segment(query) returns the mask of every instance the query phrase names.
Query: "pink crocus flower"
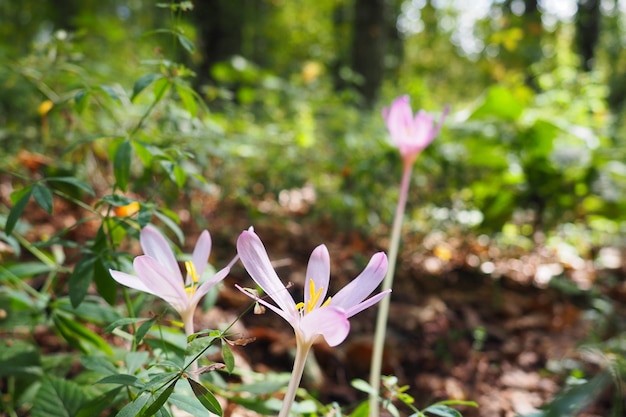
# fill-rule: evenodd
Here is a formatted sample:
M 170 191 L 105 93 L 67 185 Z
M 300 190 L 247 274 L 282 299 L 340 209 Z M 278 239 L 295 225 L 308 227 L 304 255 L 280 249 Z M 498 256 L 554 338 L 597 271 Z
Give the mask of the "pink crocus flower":
M 272 304 L 252 293 L 238 286 L 242 292 L 284 318 L 294 329 L 296 337 L 296 355 L 290 381 L 285 394 L 279 417 L 288 417 L 301 379 L 309 350 L 316 341 L 322 338 L 331 346 L 335 346 L 344 341 L 350 330 L 349 318 L 378 302 L 390 293 L 391 289 L 379 293 L 367 299 L 380 283 L 387 272 L 387 257 L 382 251 L 373 256 L 363 272 L 333 297 L 326 298 L 330 275 L 330 258 L 326 246 L 320 244 L 312 253 L 307 267 L 304 298 L 303 302 L 296 303 L 291 295 L 274 270 L 266 251 L 259 237 L 250 229 L 239 236 L 237 243 L 238 253 L 244 266 L 253 279 L 276 304 Z
M 135 257 L 133 264 L 135 275 L 114 270 L 110 270 L 111 275 L 118 283 L 134 289 L 154 295 L 166 301 L 179 313 L 185 326 L 185 331 L 187 335 L 193 334 L 193 315 L 199 301 L 210 289 L 227 276 L 237 257 L 231 263 L 201 284 L 200 279 L 207 265 L 211 247 L 211 238 L 209 232 L 205 230 L 201 234 L 194 249 L 191 261 L 184 262 L 188 274 L 183 278 L 174 254 L 168 243 L 161 233 L 155 227 L 148 225 L 140 232 L 140 243 L 145 255 Z
M 382 113 L 383 117 L 393 141 L 398 148 L 405 164 L 412 164 L 421 151 L 429 145 L 439 132 L 446 116 L 448 112 L 448 108 L 445 109 L 438 123 L 435 125 L 433 116 L 421 110 L 414 117 L 410 104 L 410 100 L 408 94 L 395 99 L 389 107 L 383 108 Z
M 330 275 L 330 257 L 325 245 L 318 246 L 311 254 L 306 273 L 304 301 L 297 303 L 281 281 L 272 266 L 264 246 L 257 234 L 250 230 L 243 232 L 238 239 L 237 244 L 238 253 L 244 266 L 253 279 L 276 304 L 272 304 L 240 288 L 244 293 L 278 314 L 293 326 L 298 343 L 311 344 L 319 337 L 323 337 L 330 346 L 336 346 L 345 340 L 350 330 L 349 318 L 376 303 L 388 294 L 390 290 L 379 293 L 370 298 L 366 299 L 376 288 L 384 277 L 387 270 L 387 256 L 381 252 L 374 255 L 362 273 L 333 297 L 326 298 Z

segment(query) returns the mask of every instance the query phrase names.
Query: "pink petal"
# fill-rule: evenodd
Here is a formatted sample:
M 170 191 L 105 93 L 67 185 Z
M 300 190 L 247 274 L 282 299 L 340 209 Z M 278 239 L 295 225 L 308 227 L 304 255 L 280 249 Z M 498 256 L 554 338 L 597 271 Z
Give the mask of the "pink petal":
M 182 277 L 170 274 L 164 271 L 162 264 L 150 257 L 145 255 L 136 257 L 134 261 L 134 268 L 139 278 L 146 287 L 150 288 L 151 292 L 169 303 L 179 312 L 184 311 L 189 303 L 189 297 L 183 286 Z
M 391 288 L 375 295 L 364 301 L 360 303 L 345 312 L 348 318 L 349 318 L 370 307 L 377 303 L 391 292 Z
M 387 271 L 388 263 L 386 255 L 381 251 L 373 256 L 363 272 L 342 289 L 331 299 L 330 306 L 339 307 L 347 311 L 350 311 L 365 299 L 369 295 L 370 295 L 383 279 Z
M 140 242 L 145 255 L 147 255 L 159 262 L 162 266 L 166 268 L 168 274 L 174 274 L 180 277 L 182 283 L 182 276 L 174 254 L 167 241 L 155 226 L 148 225 L 141 231 L 140 238 Z
M 306 341 L 313 341 L 317 336 L 321 335 L 330 346 L 336 346 L 345 340 L 350 331 L 350 324 L 347 316 L 344 310 L 330 306 L 314 310 L 308 314 L 304 315 L 300 321 L 299 330 Z
M 109 271 L 114 280 L 121 284 L 130 288 L 134 289 L 154 295 L 157 295 L 147 287 L 137 276 L 125 273 L 120 271 L 109 269 Z
M 277 303 L 278 307 L 284 311 L 288 316 L 293 318 L 298 315 L 293 298 L 284 285 L 280 280 L 272 266 L 266 251 L 259 237 L 251 230 L 242 232 L 237 241 L 237 249 L 241 260 L 245 268 L 253 279 L 263 290 L 267 294 Z
M 305 279 L 304 294 L 304 300 L 305 304 L 310 300 L 311 296 L 309 286 L 309 280 L 312 279 L 315 287 L 315 291 L 317 291 L 321 288 L 322 292 L 314 307 L 319 307 L 324 302 L 328 288 L 330 276 L 330 258 L 328 250 L 325 245 L 319 245 L 311 254 L 307 268 Z
M 404 95 L 394 100 L 389 108 L 383 111 L 383 116 L 391 136 L 398 146 L 407 141 L 407 132 L 411 131 L 413 115 L 408 96 Z
M 200 235 L 194 249 L 192 256 L 192 262 L 194 265 L 199 278 L 201 278 L 204 271 L 207 265 L 209 257 L 211 250 L 212 243 L 210 235 L 208 231 L 204 230 Z
M 208 291 L 225 278 L 230 272 L 230 267 L 227 267 L 217 272 L 213 277 L 208 280 L 197 287 L 191 301 L 192 304 L 197 304 L 202 297 L 208 293 Z

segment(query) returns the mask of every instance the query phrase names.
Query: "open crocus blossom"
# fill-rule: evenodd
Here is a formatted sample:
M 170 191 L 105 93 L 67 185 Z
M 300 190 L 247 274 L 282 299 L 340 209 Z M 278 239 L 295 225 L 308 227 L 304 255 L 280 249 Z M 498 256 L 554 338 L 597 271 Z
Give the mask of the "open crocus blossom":
M 405 163 L 412 164 L 421 151 L 429 145 L 439 132 L 448 111 L 447 106 L 440 119 L 439 123 L 435 125 L 433 116 L 421 110 L 417 114 L 413 115 L 409 100 L 409 96 L 405 95 L 395 99 L 389 107 L 383 108 L 382 113 L 386 124 L 393 141 L 398 148 Z
M 312 253 L 307 267 L 304 297 L 304 301 L 297 304 L 275 272 L 265 249 L 259 237 L 251 230 L 243 232 L 238 239 L 237 244 L 238 253 L 244 266 L 253 279 L 276 304 L 272 304 L 241 288 L 244 293 L 278 314 L 291 324 L 295 331 L 297 342 L 303 344 L 312 344 L 319 336 L 323 337 L 330 346 L 335 346 L 344 341 L 349 332 L 350 326 L 348 318 L 375 304 L 392 290 L 385 291 L 366 299 L 376 288 L 384 277 L 387 270 L 387 256 L 381 252 L 374 255 L 362 273 L 333 297 L 326 298 L 330 275 L 330 258 L 326 246 L 320 245 Z
M 207 265 L 211 247 L 211 238 L 209 232 L 205 230 L 201 234 L 197 242 L 190 261 L 185 262 L 187 276 L 183 278 L 174 254 L 168 243 L 161 233 L 155 227 L 148 225 L 140 232 L 140 243 L 145 255 L 135 257 L 133 264 L 136 275 L 128 274 L 120 271 L 110 270 L 112 277 L 119 283 L 131 288 L 155 295 L 169 303 L 180 315 L 185 326 L 185 331 L 188 335 L 193 333 L 193 315 L 198 302 L 210 289 L 227 276 L 237 257 L 226 267 L 218 272 L 203 283 L 199 282 Z

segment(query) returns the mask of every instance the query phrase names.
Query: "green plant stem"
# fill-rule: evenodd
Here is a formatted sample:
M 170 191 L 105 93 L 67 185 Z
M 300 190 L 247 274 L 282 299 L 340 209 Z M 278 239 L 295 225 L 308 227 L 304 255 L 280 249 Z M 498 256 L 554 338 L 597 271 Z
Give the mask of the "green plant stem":
M 380 301 L 377 318 L 370 373 L 370 384 L 376 392 L 369 395 L 369 417 L 379 417 L 379 398 L 378 393 L 380 389 L 382 362 L 385 338 L 390 305 L 390 297 L 385 297 Z M 398 252 L 402 226 L 408 193 L 413 164 L 410 162 L 404 162 L 403 171 L 400 187 L 400 192 L 396 209 L 390 244 L 388 270 L 382 284 L 382 292 L 392 288 Z
M 185 333 L 188 339 L 194 332 L 194 312 L 193 310 L 187 314 L 183 317 L 184 327 Z M 189 372 L 195 375 L 198 370 L 198 364 L 197 359 L 194 359 L 189 367 Z
M 299 386 L 304 370 L 308 354 L 313 343 L 302 343 L 298 340 L 296 348 L 296 355 L 290 381 L 284 398 L 282 407 L 278 417 L 288 417 L 295 398 L 297 389 Z

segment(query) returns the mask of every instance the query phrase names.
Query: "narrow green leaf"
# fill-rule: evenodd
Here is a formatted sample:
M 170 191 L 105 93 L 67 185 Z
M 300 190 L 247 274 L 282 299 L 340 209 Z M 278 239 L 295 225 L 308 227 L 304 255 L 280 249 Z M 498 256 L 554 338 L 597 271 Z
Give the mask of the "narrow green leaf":
M 109 333 L 115 329 L 116 328 L 128 325 L 128 324 L 132 324 L 142 322 L 148 320 L 147 318 L 122 318 L 120 319 L 115 321 L 105 328 L 104 333 Z
M 137 344 L 140 344 L 143 340 L 145 336 L 152 326 L 153 326 L 157 319 L 157 317 L 153 317 L 142 324 L 137 330 L 135 334 L 135 339 Z
M 156 80 L 162 77 L 162 75 L 157 73 L 150 73 L 152 74 L 147 74 L 139 78 L 135 83 L 133 87 L 133 93 L 132 91 L 131 101 L 133 101 L 142 91 Z
M 221 406 L 213 394 L 205 387 L 191 378 L 186 379 L 189 383 L 195 396 L 206 409 L 215 414 L 221 416 L 223 412 Z
M 177 83 L 175 84 L 176 90 L 182 102 L 184 107 L 191 116 L 192 117 L 196 117 L 197 113 L 198 107 L 196 100 L 195 101 L 193 90 L 186 85 Z
M 155 103 L 158 103 L 165 95 L 171 86 L 171 82 L 169 79 L 165 78 L 161 78 L 157 80 L 156 79 L 154 88 L 155 96 L 155 100 L 154 98 Z
M 93 188 L 86 183 L 76 178 L 67 176 L 69 177 L 50 177 L 46 178 L 46 182 L 58 182 L 67 183 L 75 186 L 86 192 L 91 195 L 95 195 Z
M 177 379 L 170 383 L 170 384 L 141 415 L 143 417 L 149 417 L 157 413 L 165 403 L 169 397 L 172 393 L 178 380 Z
M 75 94 L 74 99 L 74 105 L 78 113 L 82 113 L 86 107 L 88 103 L 87 99 L 89 95 L 89 91 L 85 90 L 86 89 L 81 89 Z
M 10 211 L 6 221 L 5 228 L 5 233 L 10 236 L 19 218 L 23 212 L 28 202 L 33 191 L 32 187 L 27 187 L 27 191 L 21 196 L 17 202 Z M 22 190 L 19 191 L 22 192 Z
M 142 409 L 151 397 L 147 394 L 142 394 L 133 401 L 125 406 L 117 413 L 115 417 L 135 417 L 139 416 Z
M 235 365 L 234 356 L 228 344 L 224 342 L 222 342 L 222 355 L 226 369 L 228 373 L 232 373 L 233 370 Z
M 56 328 L 67 341 L 73 346 L 88 354 L 93 352 L 93 348 L 108 355 L 112 355 L 113 351 L 107 342 L 98 335 L 84 326 L 73 318 L 66 317 L 64 314 L 53 313 L 52 317 Z
M 158 211 L 155 211 L 154 213 L 156 217 L 157 217 L 170 229 L 174 232 L 181 243 L 184 242 L 184 235 L 182 231 L 178 225 L 169 217 L 162 213 Z
M 132 154 L 132 148 L 130 140 L 124 140 L 116 150 L 113 163 L 114 174 L 117 186 L 122 190 L 125 191 L 127 187 L 130 175 L 131 160 Z
M 423 410 L 423 412 L 432 414 L 437 416 L 444 417 L 462 417 L 462 414 L 458 411 L 448 406 L 439 404 L 434 405 L 430 406 Z
M 377 395 L 378 393 L 369 383 L 364 380 L 360 379 L 355 379 L 351 381 L 351 386 L 356 389 L 363 392 L 367 393 L 371 395 Z
M 190 39 L 179 33 L 177 33 L 177 37 L 180 43 L 187 51 L 191 53 L 194 52 L 195 48 L 194 44 Z
M 93 279 L 94 271 L 94 266 L 97 259 L 96 257 L 84 255 L 78 262 L 68 280 L 70 298 L 72 306 L 76 308 L 83 300 Z
M 119 96 L 113 87 L 106 85 L 102 85 L 98 88 L 102 91 L 106 93 L 109 97 L 118 102 L 121 102 Z
M 76 415 L 86 401 L 86 396 L 79 385 L 71 381 L 49 376 L 43 378 L 41 386 L 35 397 L 31 414 L 32 417 L 72 417 Z
M 52 193 L 47 186 L 38 183 L 33 186 L 32 194 L 34 199 L 37 203 L 41 207 L 48 213 L 52 213 L 53 209 L 53 197 Z
M 101 198 L 100 201 L 111 205 L 115 207 L 119 207 L 131 204 L 131 203 L 136 201 L 134 199 L 117 194 L 114 194 L 110 195 L 106 195 Z

